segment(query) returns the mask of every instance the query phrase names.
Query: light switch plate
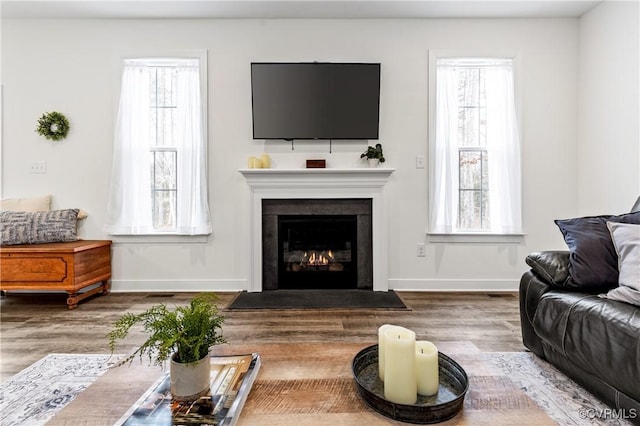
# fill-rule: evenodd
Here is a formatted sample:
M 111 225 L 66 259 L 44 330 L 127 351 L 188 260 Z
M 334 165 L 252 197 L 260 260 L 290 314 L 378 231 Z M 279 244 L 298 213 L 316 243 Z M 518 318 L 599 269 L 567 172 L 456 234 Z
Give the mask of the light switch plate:
M 46 161 L 40 160 L 42 161 L 35 161 L 31 162 L 30 167 L 30 173 L 33 174 L 46 174 L 47 172 L 47 165 Z

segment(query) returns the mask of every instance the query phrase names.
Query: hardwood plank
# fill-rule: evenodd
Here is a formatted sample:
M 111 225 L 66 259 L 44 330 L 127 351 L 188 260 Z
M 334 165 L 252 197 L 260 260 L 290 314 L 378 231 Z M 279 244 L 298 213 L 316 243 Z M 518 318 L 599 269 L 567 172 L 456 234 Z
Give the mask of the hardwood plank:
M 259 350 L 263 359 L 259 381 L 279 380 L 286 385 L 301 379 L 300 387 L 330 377 L 341 383 L 324 386 L 344 386 L 351 378 L 350 363 L 353 355 L 360 349 L 377 341 L 377 327 L 385 323 L 398 324 L 413 328 L 419 337 L 432 339 L 443 352 L 453 356 L 479 384 L 496 387 L 500 380 L 491 377 L 498 373 L 473 355 L 481 351 L 522 351 L 517 294 L 498 298 L 479 293 L 440 293 L 402 292 L 401 297 L 413 310 L 409 311 L 333 310 L 297 310 L 225 311 L 224 334 L 231 344 L 214 347 L 214 354 L 249 352 Z M 108 353 L 106 336 L 115 320 L 126 311 L 140 312 L 157 303 L 178 304 L 187 303 L 193 295 L 189 293 L 154 294 L 141 293 L 137 294 L 112 294 L 86 301 L 73 311 L 67 310 L 61 302 L 63 295 L 49 294 L 10 294 L 1 300 L 0 323 L 0 354 L 2 381 L 50 353 Z M 160 372 L 159 368 L 136 363 L 134 370 L 127 367 L 115 368 L 89 388 L 92 392 L 82 393 L 70 408 L 55 418 L 52 424 L 73 425 L 111 425 L 153 382 Z M 463 415 L 444 423 L 448 425 L 537 425 L 554 424 L 539 410 L 531 409 L 529 403 L 510 399 L 507 410 L 494 398 L 472 393 Z M 296 425 L 305 424 L 378 425 L 401 424 L 373 412 L 315 412 L 313 404 L 303 413 L 274 414 L 263 408 L 253 412 L 251 403 L 260 405 L 259 400 L 251 400 L 251 394 L 238 425 Z M 141 331 L 135 331 L 117 352 L 124 353 L 132 351 L 146 337 Z M 236 293 L 220 293 L 219 305 L 223 310 L 235 297 Z M 94 396 L 102 394 L 109 403 L 107 407 L 97 407 Z M 91 407 L 91 420 L 80 419 L 77 411 L 86 412 L 86 407 Z M 484 405 L 496 408 L 489 416 L 481 409 Z M 297 343 L 296 350 L 290 350 L 291 341 Z M 253 396 L 268 395 L 264 392 L 254 392 Z M 347 345 L 337 350 L 336 345 Z
M 371 344 L 377 342 L 377 327 L 386 323 L 402 325 L 414 330 L 420 339 L 429 339 L 438 343 L 468 341 L 483 351 L 523 351 L 519 322 L 519 310 L 517 292 L 496 297 L 483 293 L 451 293 L 399 292 L 400 297 L 411 307 L 410 311 L 353 309 L 232 311 L 223 309 L 237 296 L 237 292 L 220 292 L 218 304 L 225 316 L 224 335 L 233 345 L 272 343 L 327 343 L 336 342 L 363 344 Z M 193 297 L 193 293 L 116 293 L 88 299 L 74 310 L 67 310 L 65 303 L 66 294 L 57 293 L 20 293 L 16 292 L 0 298 L 0 380 L 5 380 L 49 353 L 109 353 L 106 336 L 114 321 L 125 312 L 140 312 L 157 303 L 185 304 Z M 139 330 L 134 330 L 129 338 L 119 346 L 118 353 L 128 353 L 143 341 L 146 336 Z

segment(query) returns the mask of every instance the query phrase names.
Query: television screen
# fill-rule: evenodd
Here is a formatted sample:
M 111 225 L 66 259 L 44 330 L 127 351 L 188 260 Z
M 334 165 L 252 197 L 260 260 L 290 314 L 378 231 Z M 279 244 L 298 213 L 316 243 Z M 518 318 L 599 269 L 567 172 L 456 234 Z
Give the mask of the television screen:
M 380 63 L 251 63 L 251 76 L 253 131 L 253 139 L 378 139 L 379 123 Z

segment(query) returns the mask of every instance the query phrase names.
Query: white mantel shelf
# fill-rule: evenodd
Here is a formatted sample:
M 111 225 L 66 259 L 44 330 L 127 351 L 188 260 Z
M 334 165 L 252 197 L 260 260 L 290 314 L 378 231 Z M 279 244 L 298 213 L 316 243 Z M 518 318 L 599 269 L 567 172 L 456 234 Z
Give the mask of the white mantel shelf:
M 274 175 L 281 174 L 285 175 L 292 174 L 353 174 L 384 174 L 389 175 L 396 169 L 390 168 L 385 168 L 379 167 L 375 168 L 371 168 L 302 168 L 290 169 L 268 168 L 239 169 L 240 173 L 245 174 L 268 175 Z
M 373 260 L 373 291 L 388 291 L 388 275 L 387 270 L 388 256 L 387 239 L 388 229 L 386 200 L 384 186 L 395 169 L 391 168 L 360 168 L 338 169 L 334 168 L 314 169 L 271 169 L 240 169 L 239 171 L 246 179 L 250 189 L 250 244 L 251 250 L 248 292 L 262 291 L 262 199 L 320 199 L 343 198 L 367 198 L 372 200 Z
M 351 168 L 347 169 L 325 168 L 316 168 L 284 169 L 270 168 L 268 169 L 240 169 L 239 171 L 245 178 L 251 187 L 276 187 L 283 186 L 291 188 L 310 185 L 328 187 L 338 186 L 375 187 L 382 187 L 396 169 L 390 168 Z

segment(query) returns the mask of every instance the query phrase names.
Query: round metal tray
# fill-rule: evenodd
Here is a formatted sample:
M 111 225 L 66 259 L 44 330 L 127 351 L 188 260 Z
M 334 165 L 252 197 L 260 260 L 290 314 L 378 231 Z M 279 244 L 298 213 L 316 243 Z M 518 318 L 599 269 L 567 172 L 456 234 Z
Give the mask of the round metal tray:
M 385 416 L 399 421 L 420 424 L 428 424 L 442 422 L 455 416 L 462 408 L 465 396 L 469 386 L 467 374 L 461 366 L 443 353 L 438 353 L 439 371 L 439 392 L 433 396 L 423 396 L 419 395 L 416 404 L 397 404 L 384 399 L 384 383 L 379 379 L 378 370 L 378 345 L 372 345 L 360 351 L 353 359 L 352 370 L 356 383 L 358 392 L 364 401 L 374 410 Z

